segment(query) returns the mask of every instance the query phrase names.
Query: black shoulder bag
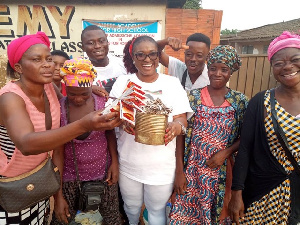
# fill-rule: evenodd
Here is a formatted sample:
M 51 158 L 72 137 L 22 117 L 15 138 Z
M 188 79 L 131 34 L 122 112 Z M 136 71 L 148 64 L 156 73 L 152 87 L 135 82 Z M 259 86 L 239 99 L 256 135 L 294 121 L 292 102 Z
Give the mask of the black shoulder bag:
M 105 194 L 105 190 L 107 185 L 107 183 L 105 179 L 97 181 L 86 181 L 80 182 L 78 168 L 77 160 L 75 152 L 75 148 L 73 140 L 71 140 L 71 142 L 73 153 L 75 167 L 76 173 L 76 181 L 78 185 L 80 196 L 79 194 L 78 203 L 78 210 L 80 210 L 84 212 L 91 210 L 98 210 L 101 203 L 101 199 L 104 194 Z M 66 100 L 66 106 L 68 124 L 70 122 L 69 109 L 68 100 Z M 105 177 L 107 176 L 108 158 L 108 153 L 106 153 L 106 162 L 105 173 Z
M 291 152 L 288 148 L 288 144 L 286 138 L 286 137 L 282 129 L 278 123 L 277 114 L 275 110 L 275 89 L 271 89 L 270 92 L 271 114 L 274 130 L 278 139 L 279 142 L 285 152 L 287 157 L 292 164 L 294 168 L 294 170 L 289 176 L 289 178 L 291 182 L 291 213 L 289 219 L 289 225 L 294 225 L 298 224 L 299 221 L 300 223 L 300 190 L 300 168 L 296 160 L 293 156 Z

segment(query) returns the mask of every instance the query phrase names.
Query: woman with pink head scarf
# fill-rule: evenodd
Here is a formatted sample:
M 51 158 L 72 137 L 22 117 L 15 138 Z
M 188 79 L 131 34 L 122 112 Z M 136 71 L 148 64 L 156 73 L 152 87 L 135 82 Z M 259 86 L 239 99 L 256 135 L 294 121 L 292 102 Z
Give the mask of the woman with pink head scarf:
M 117 113 L 103 115 L 99 112 L 93 112 L 79 120 L 60 129 L 60 106 L 54 89 L 52 85 L 54 66 L 50 52 L 50 42 L 47 36 L 42 32 L 37 32 L 36 34 L 24 36 L 14 40 L 9 44 L 7 52 L 8 56 L 7 74 L 16 80 L 7 83 L 0 91 L 0 179 L 4 177 L 14 177 L 30 171 L 38 166 L 41 162 L 45 160 L 48 152 L 57 149 L 62 148 L 63 144 L 84 133 L 93 130 L 102 130 L 111 129 L 120 124 L 120 120 Z M 47 199 L 17 213 L 11 213 L 7 212 L 0 206 L 0 224 L 46 224 L 47 216 L 49 212 L 49 199 Z M 58 151 L 53 151 L 53 160 L 55 164 L 55 156 Z
M 240 145 L 233 172 L 232 197 L 229 206 L 232 219 L 238 224 L 299 224 L 300 218 L 300 134 L 300 36 L 286 31 L 271 42 L 268 49 L 268 59 L 270 60 L 274 76 L 278 83 L 276 88 L 259 93 L 250 100 L 244 119 Z

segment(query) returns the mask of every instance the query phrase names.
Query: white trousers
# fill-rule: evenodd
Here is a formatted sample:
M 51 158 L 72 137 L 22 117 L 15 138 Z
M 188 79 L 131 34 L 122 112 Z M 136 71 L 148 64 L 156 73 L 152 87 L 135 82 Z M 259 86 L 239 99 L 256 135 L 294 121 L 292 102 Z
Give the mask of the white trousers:
M 120 189 L 124 203 L 124 209 L 131 225 L 137 225 L 139 221 L 139 217 L 141 212 L 142 205 L 144 202 L 148 212 L 148 221 L 149 225 L 166 225 L 166 204 L 170 197 L 172 193 L 173 188 L 173 184 L 161 185 L 149 185 L 138 182 L 120 174 L 119 177 L 119 183 Z

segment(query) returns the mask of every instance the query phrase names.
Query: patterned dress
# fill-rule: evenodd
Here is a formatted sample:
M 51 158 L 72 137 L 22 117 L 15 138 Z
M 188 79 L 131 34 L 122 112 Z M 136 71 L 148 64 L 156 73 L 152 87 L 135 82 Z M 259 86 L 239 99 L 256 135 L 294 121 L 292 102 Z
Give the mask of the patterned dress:
M 204 163 L 218 152 L 224 150 L 227 146 L 233 130 L 235 122 L 236 110 L 227 99 L 221 106 L 215 107 L 209 95 L 207 88 L 201 89 L 201 103 L 196 107 L 195 114 L 193 118 L 193 127 L 191 137 L 190 148 L 185 169 L 185 173 L 187 181 L 187 193 L 184 195 L 177 195 L 171 214 L 171 224 L 197 224 L 206 225 L 215 224 L 217 213 L 221 214 L 220 210 L 216 209 L 219 196 L 219 192 L 222 192 L 224 197 L 226 174 L 224 179 L 219 178 L 224 176 L 222 168 L 211 169 Z M 230 222 L 229 218 L 223 218 L 221 223 L 225 224 Z M 223 190 L 219 189 L 221 182 L 223 186 Z M 224 163 L 225 169 L 227 162 Z
M 287 224 L 291 208 L 291 190 L 290 181 L 288 178 L 280 184 L 259 200 L 252 203 L 247 210 L 244 219 L 239 221 L 242 224 L 249 224 L 253 225 L 257 224 Z M 289 147 L 293 155 L 300 164 L 300 137 L 299 130 L 300 118 L 292 116 L 287 112 L 284 109 L 275 99 L 275 111 L 276 109 L 279 124 L 285 133 Z M 267 135 L 267 139 L 271 152 L 285 170 L 287 174 L 291 173 L 293 169 L 291 162 L 288 159 L 278 140 L 273 127 L 271 116 L 270 95 L 270 91 L 266 91 L 264 101 L 264 105 L 267 110 L 267 115 L 264 122 Z

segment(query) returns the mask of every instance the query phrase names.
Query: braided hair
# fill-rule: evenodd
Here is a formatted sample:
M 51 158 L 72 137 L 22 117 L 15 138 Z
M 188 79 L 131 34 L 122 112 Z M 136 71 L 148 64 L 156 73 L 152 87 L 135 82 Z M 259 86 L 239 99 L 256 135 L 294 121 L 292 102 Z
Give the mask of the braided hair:
M 136 45 L 142 42 L 147 41 L 154 43 L 158 50 L 159 49 L 157 43 L 152 37 L 144 35 L 138 37 L 128 41 L 125 46 L 123 50 L 123 59 L 124 65 L 128 73 L 134 73 L 138 72 L 133 62 L 133 55 L 131 55 L 134 51 Z M 160 51 L 159 54 L 160 56 Z

